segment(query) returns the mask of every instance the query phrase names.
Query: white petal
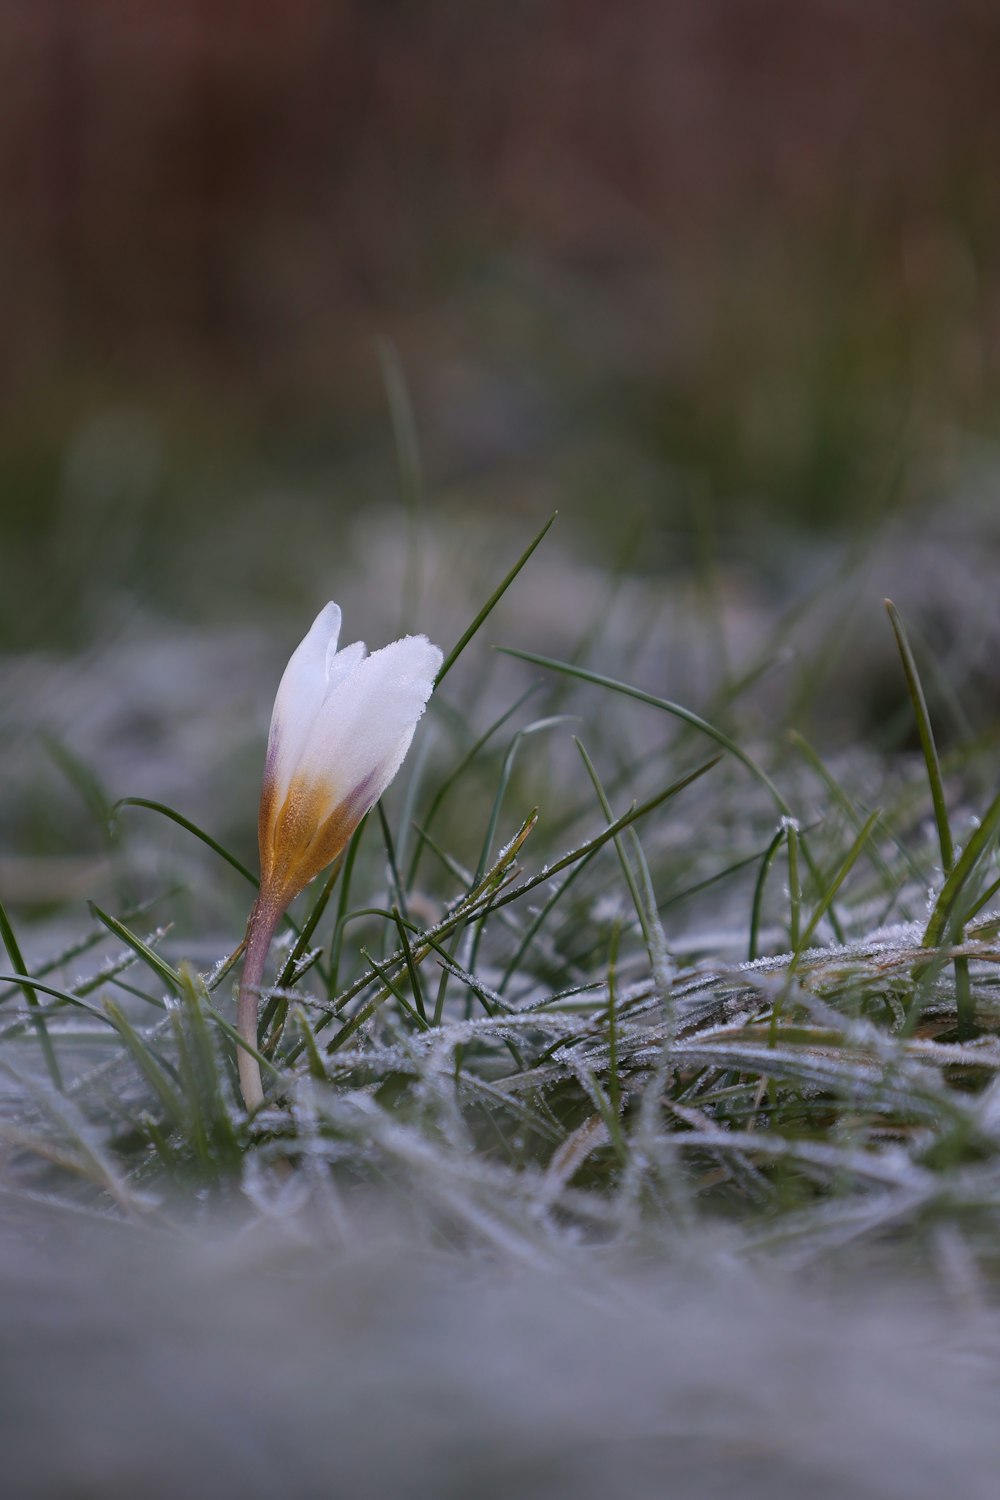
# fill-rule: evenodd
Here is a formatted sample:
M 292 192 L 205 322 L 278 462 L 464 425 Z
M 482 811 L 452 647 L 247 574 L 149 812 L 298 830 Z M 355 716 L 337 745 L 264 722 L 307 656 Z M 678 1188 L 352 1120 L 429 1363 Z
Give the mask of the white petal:
M 327 691 L 327 664 L 331 651 L 335 654 L 341 623 L 341 610 L 332 600 L 321 610 L 307 634 L 292 654 L 279 684 L 272 713 L 265 776 L 273 785 L 277 806 L 281 804 L 296 771 L 303 748 L 322 705 Z
M 299 761 L 299 772 L 326 786 L 330 810 L 348 799 L 356 806 L 358 817 L 379 798 L 396 774 L 433 687 L 433 682 L 442 660 L 442 653 L 423 636 L 408 636 L 358 661 L 331 687 L 308 732 Z
M 355 642 L 339 651 L 335 650 L 335 641 L 326 656 L 326 694 L 330 693 L 366 657 L 366 645 L 362 642 Z

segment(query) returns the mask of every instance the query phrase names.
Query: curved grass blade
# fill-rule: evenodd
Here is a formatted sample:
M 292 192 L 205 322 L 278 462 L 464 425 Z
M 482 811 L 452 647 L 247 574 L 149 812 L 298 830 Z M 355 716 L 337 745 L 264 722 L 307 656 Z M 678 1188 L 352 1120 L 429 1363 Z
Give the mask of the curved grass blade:
M 103 1020 L 107 1019 L 102 1010 L 79 995 L 57 988 L 35 977 L 22 974 L 0 974 L 0 982 L 15 985 L 23 990 L 28 985 L 33 991 L 43 993 L 63 1003 L 78 1007 Z
M 792 811 L 779 790 L 764 770 L 732 737 L 691 710 L 674 702 L 617 680 L 571 663 L 510 647 L 495 647 L 502 653 L 550 670 L 565 674 L 624 695 L 664 711 L 697 729 L 742 763 L 769 793 L 784 816 L 792 816 Z
M 215 839 L 192 821 L 167 805 L 153 800 L 137 797 L 126 797 L 117 801 L 111 809 L 108 822 L 113 830 L 120 810 L 126 807 L 138 807 L 154 811 L 169 819 L 202 842 L 225 861 L 256 889 L 259 888 L 259 879 L 234 855 Z

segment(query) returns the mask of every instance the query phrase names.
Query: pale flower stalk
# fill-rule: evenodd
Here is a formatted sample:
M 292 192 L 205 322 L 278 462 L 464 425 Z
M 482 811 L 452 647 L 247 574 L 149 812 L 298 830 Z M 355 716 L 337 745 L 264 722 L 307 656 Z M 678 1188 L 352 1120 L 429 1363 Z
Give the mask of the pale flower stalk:
M 294 897 L 340 854 L 356 827 L 392 781 L 404 758 L 442 662 L 442 652 L 423 636 L 406 636 L 368 655 L 361 641 L 337 651 L 342 612 L 334 602 L 327 604 L 291 657 L 280 682 L 273 709 L 259 811 L 260 888 L 248 921 L 244 965 L 237 1006 L 239 1036 L 256 1049 L 259 996 L 269 948 L 279 920 Z M 257 1058 L 239 1046 L 237 1067 L 246 1108 L 256 1109 L 264 1099 Z

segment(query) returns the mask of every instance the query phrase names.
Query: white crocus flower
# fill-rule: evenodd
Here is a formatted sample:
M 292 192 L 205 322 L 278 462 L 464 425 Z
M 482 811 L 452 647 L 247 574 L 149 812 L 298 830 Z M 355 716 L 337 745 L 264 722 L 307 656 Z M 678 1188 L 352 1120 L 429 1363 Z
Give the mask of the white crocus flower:
M 239 1035 L 256 1048 L 258 995 L 270 942 L 282 913 L 302 888 L 339 855 L 362 818 L 385 791 L 402 763 L 442 663 L 442 652 L 423 636 L 406 636 L 369 655 L 360 641 L 337 651 L 342 611 L 332 602 L 325 606 L 291 657 L 280 682 L 273 709 L 259 812 L 260 890 L 249 920 L 237 1019 Z M 241 1086 L 248 1109 L 258 1106 L 263 1098 L 257 1061 L 240 1047 L 238 1057 Z

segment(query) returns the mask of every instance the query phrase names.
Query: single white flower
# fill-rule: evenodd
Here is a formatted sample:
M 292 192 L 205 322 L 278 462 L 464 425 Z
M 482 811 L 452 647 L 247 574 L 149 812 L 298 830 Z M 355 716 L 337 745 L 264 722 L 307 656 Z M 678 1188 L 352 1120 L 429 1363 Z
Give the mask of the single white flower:
M 409 746 L 443 660 L 441 651 L 423 636 L 406 636 L 368 655 L 361 641 L 337 651 L 342 611 L 332 602 L 325 606 L 291 657 L 280 682 L 273 708 L 258 820 L 261 884 L 249 921 L 237 1017 L 239 1035 L 256 1048 L 258 993 L 271 940 L 282 913 L 302 888 L 340 854 L 358 824 L 394 779 Z M 258 1106 L 263 1097 L 257 1061 L 241 1047 L 238 1056 L 241 1086 L 248 1109 Z

